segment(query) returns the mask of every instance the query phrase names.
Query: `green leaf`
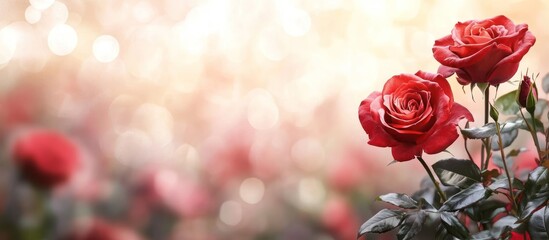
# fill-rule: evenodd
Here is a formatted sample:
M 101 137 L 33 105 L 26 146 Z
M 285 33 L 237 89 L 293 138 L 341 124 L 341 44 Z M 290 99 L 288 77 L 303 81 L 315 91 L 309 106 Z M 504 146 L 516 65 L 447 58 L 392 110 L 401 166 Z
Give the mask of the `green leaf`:
M 471 128 L 460 129 L 463 136 L 469 139 L 478 139 L 487 138 L 495 135 L 496 133 L 496 128 L 494 123 L 489 123 L 481 127 Z
M 358 234 L 358 238 L 366 233 L 381 233 L 389 231 L 395 228 L 400 225 L 402 221 L 406 216 L 405 212 L 386 209 L 383 209 L 367 221 L 361 226 Z
M 401 225 L 397 234 L 397 238 L 400 240 L 406 240 L 413 239 L 415 235 L 421 231 L 423 224 L 425 221 L 427 215 L 425 211 L 418 211 L 409 215 L 404 221 Z
M 473 162 L 469 160 L 461 160 L 452 158 L 439 161 L 432 165 L 435 172 L 443 184 L 447 186 L 455 186 L 461 188 L 466 188 L 473 184 L 481 181 L 481 172 L 477 165 Z
M 549 93 L 549 73 L 548 73 L 543 77 L 542 82 L 542 88 L 545 93 Z
M 534 196 L 541 188 L 549 183 L 549 173 L 548 169 L 542 166 L 540 166 L 535 169 L 529 174 L 528 179 L 525 184 L 525 191 L 528 197 L 529 196 Z
M 481 223 L 491 223 L 494 216 L 502 212 L 506 212 L 506 209 L 507 203 L 498 200 L 492 199 L 489 199 L 482 201 L 475 205 L 471 207 L 464 209 L 465 211 L 472 220 Z
M 440 216 L 441 221 L 447 231 L 452 235 L 460 239 L 468 239 L 469 237 L 469 232 L 465 226 L 451 213 L 446 212 L 442 212 Z
M 537 132 L 544 133 L 544 124 L 538 119 L 534 118 L 534 122 L 536 129 Z M 520 127 L 521 129 L 529 131 L 529 130 L 526 123 L 525 123 L 523 119 L 521 119 L 516 121 L 516 123 L 520 124 Z M 526 116 L 526 119 L 530 125 L 531 127 L 532 125 L 532 120 L 530 117 Z
M 476 183 L 454 195 L 447 200 L 440 209 L 440 211 L 453 211 L 462 209 L 478 202 L 489 197 L 491 193 L 491 189 L 487 189 L 480 183 Z
M 513 216 L 509 215 L 507 215 L 498 220 L 497 222 L 493 224 L 492 228 L 490 231 L 493 237 L 497 239 L 502 239 L 501 236 L 505 233 L 511 231 L 511 230 L 516 228 L 520 225 L 515 222 L 517 222 L 517 218 Z
M 489 114 L 492 119 L 496 122 L 498 122 L 499 117 L 499 113 L 497 109 L 493 106 L 490 104 Z
M 379 200 L 392 204 L 396 206 L 401 207 L 407 209 L 414 209 L 418 207 L 418 203 L 413 199 L 405 194 L 390 193 L 388 194 L 382 195 L 378 197 Z
M 505 132 L 502 131 L 501 134 L 503 148 L 505 148 L 511 145 L 517 137 L 518 135 L 518 129 L 513 129 Z M 491 147 L 493 151 L 496 151 L 500 150 L 499 147 L 499 139 L 495 137 L 491 139 Z
M 498 179 L 488 186 L 491 190 L 496 190 L 500 188 L 510 189 L 509 188 L 508 180 L 505 176 L 504 178 Z
M 436 230 L 435 235 L 435 240 L 452 240 L 454 239 L 448 232 L 445 228 L 443 224 L 439 224 Z
M 517 94 L 517 90 L 514 90 L 501 96 L 494 102 L 494 106 L 498 109 L 504 114 L 508 115 L 512 115 L 516 114 L 519 110 L 519 106 L 515 100 Z
M 525 220 L 540 207 L 546 203 L 548 199 L 549 195 L 549 191 L 545 190 L 547 191 L 540 192 L 531 197 L 530 198 L 526 205 L 523 209 L 520 216 L 520 221 L 524 221 Z
M 549 239 L 549 211 L 547 206 L 546 206 L 541 209 L 532 214 L 532 215 L 529 221 L 528 227 L 528 231 L 530 234 L 531 239 Z

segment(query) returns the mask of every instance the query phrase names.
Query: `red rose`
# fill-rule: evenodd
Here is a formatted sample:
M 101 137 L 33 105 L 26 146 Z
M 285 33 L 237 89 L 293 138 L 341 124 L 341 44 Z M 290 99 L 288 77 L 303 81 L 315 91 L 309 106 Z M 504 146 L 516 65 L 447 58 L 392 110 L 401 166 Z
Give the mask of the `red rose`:
M 41 130 L 43 131 L 33 131 L 21 136 L 15 140 L 12 153 L 13 159 L 19 170 L 23 178 L 36 186 L 46 188 L 51 188 L 67 182 L 77 167 L 79 158 L 79 153 L 76 145 L 65 136 L 56 132 Z
M 421 156 L 423 151 L 429 154 L 439 153 L 444 150 L 456 140 L 459 135 L 456 129 L 457 122 L 463 118 L 473 121 L 473 117 L 467 109 L 454 102 L 453 95 L 449 84 L 442 76 L 419 71 L 415 75 L 407 74 L 396 75 L 389 79 L 384 86 L 382 92 L 373 92 L 367 99 L 363 100 L 359 108 L 359 118 L 363 127 L 370 139 L 368 143 L 375 146 L 392 148 L 392 155 L 396 161 L 405 161 L 410 160 L 417 156 Z
M 507 81 L 515 74 L 522 58 L 534 44 L 536 39 L 528 29 L 528 24 L 523 24 L 515 25 L 511 20 L 504 16 L 498 16 L 493 18 L 480 21 L 473 20 L 462 23 L 458 22 L 453 29 L 451 34 L 435 41 L 433 48 L 434 58 L 443 65 L 437 71 L 446 78 L 456 72 L 458 81 L 461 85 L 466 85 L 470 83 L 488 83 L 495 86 Z

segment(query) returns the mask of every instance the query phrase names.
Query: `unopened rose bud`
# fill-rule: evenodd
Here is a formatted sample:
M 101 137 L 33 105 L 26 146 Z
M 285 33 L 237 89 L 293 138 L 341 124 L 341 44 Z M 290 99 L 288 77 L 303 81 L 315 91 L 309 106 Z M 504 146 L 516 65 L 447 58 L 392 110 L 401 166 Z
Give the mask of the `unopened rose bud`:
M 536 86 L 535 85 L 531 80 L 531 78 L 525 75 L 519 86 L 517 100 L 517 102 L 521 107 L 526 108 L 530 113 L 530 110 L 534 110 L 535 109 L 535 105 L 538 99 L 538 95 Z

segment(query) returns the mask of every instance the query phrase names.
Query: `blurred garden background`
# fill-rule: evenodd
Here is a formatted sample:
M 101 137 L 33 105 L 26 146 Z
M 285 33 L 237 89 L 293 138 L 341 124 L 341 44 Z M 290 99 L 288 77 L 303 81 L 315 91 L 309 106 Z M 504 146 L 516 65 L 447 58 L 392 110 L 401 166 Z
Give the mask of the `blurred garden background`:
M 482 1 L 388 0 L 120 0 L 0 0 L 0 205 L 3 226 L 0 239 L 14 239 L 12 232 L 18 232 L 15 239 L 58 239 L 76 232 L 97 231 L 110 232 L 89 239 L 188 239 L 192 240 L 239 239 L 329 240 L 354 239 L 360 225 L 384 204 L 374 201 L 377 195 L 389 192 L 414 193 L 425 174 L 417 161 L 391 164 L 390 150 L 370 147 L 357 115 L 359 103 L 393 75 L 421 70 L 435 72 L 439 66 L 430 51 L 434 40 L 449 34 L 456 22 L 505 15 L 517 23 L 527 23 L 537 39 L 536 44 L 525 57 L 514 80 L 527 70 L 544 76 L 549 69 L 549 27 L 549 0 Z M 13 145 L 25 133 L 42 130 L 54 131 L 67 137 L 78 148 L 78 165 L 68 181 L 47 191 L 21 180 L 14 162 Z M 464 91 L 451 76 L 450 80 L 457 102 L 471 109 L 480 123 L 481 93 L 475 90 L 476 102 L 471 99 L 470 88 Z M 464 156 L 462 140 L 448 149 L 457 157 Z M 501 89 L 517 88 L 511 84 L 502 84 Z M 375 239 L 393 239 L 384 235 L 371 237 Z M 438 158 L 452 157 L 447 153 L 439 153 Z M 425 156 L 428 163 L 436 157 Z M 106 238 L 112 232 L 118 237 Z

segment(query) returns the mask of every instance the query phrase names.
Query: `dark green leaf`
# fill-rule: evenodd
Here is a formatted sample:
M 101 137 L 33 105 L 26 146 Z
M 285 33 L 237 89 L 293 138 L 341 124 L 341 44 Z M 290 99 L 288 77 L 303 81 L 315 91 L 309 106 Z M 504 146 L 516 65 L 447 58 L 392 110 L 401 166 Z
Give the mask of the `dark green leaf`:
M 489 123 L 481 127 L 473 128 L 469 128 L 461 129 L 461 132 L 463 136 L 469 139 L 476 139 L 487 138 L 495 135 L 496 133 L 496 128 L 494 123 Z
M 532 214 L 532 215 L 529 221 L 528 228 L 528 232 L 530 233 L 530 237 L 533 239 L 549 239 L 549 210 L 547 206 L 546 206 L 541 209 Z
M 518 129 L 513 129 L 505 132 L 501 132 L 501 135 L 503 148 L 505 148 L 511 145 L 517 137 L 518 135 Z M 495 151 L 499 150 L 499 139 L 496 137 L 492 138 L 491 139 L 491 147 L 493 151 Z
M 545 75 L 542 80 L 542 88 L 545 93 L 549 93 L 549 73 Z
M 400 224 L 407 214 L 405 212 L 386 209 L 383 209 L 363 224 L 360 228 L 358 235 L 359 237 L 367 233 L 381 233 L 389 231 L 400 225 Z
M 527 219 L 532 213 L 538 209 L 543 205 L 546 204 L 547 201 L 549 197 L 549 191 L 545 189 L 545 191 L 538 192 L 534 195 L 529 198 L 529 200 L 526 205 L 523 209 L 520 216 L 520 220 L 523 221 Z
M 443 224 L 440 224 L 437 228 L 435 234 L 435 240 L 452 240 L 454 239 L 448 232 L 445 228 Z
M 513 216 L 509 215 L 507 215 L 498 220 L 492 227 L 490 231 L 493 237 L 496 237 L 497 239 L 501 239 L 501 237 L 504 233 L 508 232 L 513 229 L 517 228 L 520 224 L 516 224 L 517 220 L 517 218 Z
M 415 235 L 420 232 L 427 215 L 425 211 L 418 211 L 409 215 L 404 221 L 401 225 L 397 234 L 397 238 L 400 240 L 406 240 L 413 239 Z
M 459 210 L 469 206 L 481 200 L 485 199 L 490 196 L 492 190 L 485 189 L 482 183 L 476 183 L 449 198 L 443 205 L 440 210 L 443 211 L 450 211 Z
M 516 98 L 517 90 L 515 90 L 510 92 L 503 95 L 496 100 L 494 104 L 496 108 L 500 110 L 503 114 L 509 115 L 513 115 L 517 113 L 519 110 L 519 106 L 516 102 L 515 100 Z
M 469 232 L 465 226 L 451 213 L 447 212 L 441 212 L 440 217 L 441 221 L 447 231 L 452 235 L 460 239 L 468 239 L 469 237 Z
M 390 193 L 388 194 L 382 195 L 378 197 L 378 199 L 385 202 L 390 203 L 396 206 L 408 209 L 413 209 L 418 207 L 418 203 L 413 199 L 407 195 L 394 193 Z
M 549 174 L 548 169 L 542 166 L 540 166 L 535 169 L 529 174 L 528 179 L 525 184 L 525 189 L 527 196 L 534 196 L 541 188 L 549 183 Z
M 432 165 L 435 172 L 443 184 L 447 186 L 454 186 L 462 188 L 466 188 L 473 184 L 481 181 L 481 175 L 480 170 L 477 165 L 473 162 L 469 160 L 460 160 L 451 158 L 453 159 L 448 159 L 439 161 Z
M 482 201 L 475 205 L 471 207 L 465 209 L 465 211 L 472 220 L 481 223 L 491 223 L 494 216 L 502 212 L 506 211 L 505 206 L 506 208 L 507 203 L 498 200 L 492 199 L 488 199 L 483 201 Z

